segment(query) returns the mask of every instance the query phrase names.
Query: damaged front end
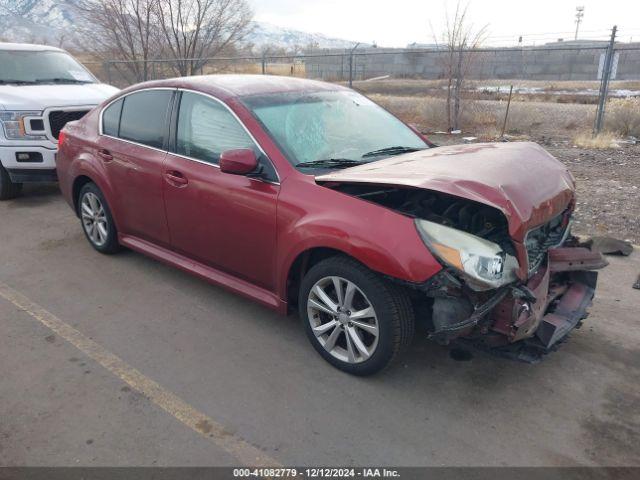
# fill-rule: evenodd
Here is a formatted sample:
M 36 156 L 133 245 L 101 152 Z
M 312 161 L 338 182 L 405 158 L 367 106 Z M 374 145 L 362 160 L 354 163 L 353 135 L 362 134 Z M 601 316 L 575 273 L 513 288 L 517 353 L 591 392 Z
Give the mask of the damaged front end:
M 608 265 L 600 254 L 583 247 L 569 232 L 573 201 L 559 206 L 561 210 L 541 225 L 529 229 L 519 241 L 510 235 L 508 219 L 500 210 L 478 202 L 429 190 L 386 186 L 334 184 L 333 188 L 392 209 L 413 218 L 418 232 L 431 252 L 442 264 L 443 270 L 422 284 L 407 284 L 413 291 L 414 304 L 419 316 L 427 319 L 429 336 L 444 345 L 454 340 L 461 340 L 495 353 L 528 362 L 538 361 L 544 354 L 556 348 L 585 317 L 594 295 L 597 279 L 596 270 Z
M 536 362 L 545 354 L 555 349 L 588 314 L 587 310 L 594 296 L 597 279 L 596 270 L 608 265 L 600 254 L 582 247 L 570 233 L 571 207 L 543 225 L 528 232 L 523 242 L 507 241 L 483 249 L 478 245 L 471 246 L 469 253 L 454 245 L 456 253 L 446 251 L 453 242 L 443 247 L 432 235 L 422 233 L 426 244 L 446 268 L 430 282 L 426 292 L 432 299 L 430 337 L 444 345 L 454 339 L 462 339 L 491 352 L 526 362 Z M 420 231 L 424 220 L 415 220 Z M 465 257 L 472 263 L 472 269 L 467 268 Z M 440 283 L 437 289 L 433 282 Z M 459 258 L 458 264 L 452 263 Z
M 446 344 L 455 339 L 467 341 L 475 346 L 506 357 L 528 362 L 536 362 L 545 354 L 553 350 L 564 341 L 571 330 L 580 326 L 582 320 L 588 316 L 587 309 L 591 304 L 595 291 L 598 272 L 592 271 L 605 267 L 607 263 L 600 254 L 578 246 L 572 238 L 566 245 L 549 249 L 544 260 L 532 276 L 525 282 L 518 282 L 494 291 L 480 293 L 469 290 L 460 280 L 455 283 L 455 275 L 445 270 L 428 282 L 431 286 L 426 292 L 432 299 L 432 308 L 430 336 L 440 343 Z M 447 282 L 441 282 L 441 278 L 448 278 Z M 434 281 L 439 287 L 434 288 Z

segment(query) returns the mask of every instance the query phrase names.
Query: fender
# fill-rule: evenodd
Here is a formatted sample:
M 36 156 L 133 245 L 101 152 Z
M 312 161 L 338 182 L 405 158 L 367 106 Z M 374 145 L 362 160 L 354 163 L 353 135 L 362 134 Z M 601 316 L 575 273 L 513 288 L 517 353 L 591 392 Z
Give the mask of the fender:
M 280 267 L 276 284 L 281 298 L 286 298 L 287 279 L 294 262 L 301 253 L 316 248 L 329 248 L 340 251 L 354 258 L 372 270 L 388 276 L 415 283 L 424 282 L 443 268 L 431 254 L 419 236 L 412 219 L 386 208 L 318 185 L 312 182 L 291 180 L 282 184 L 278 208 L 278 263 Z M 335 202 L 335 208 L 317 209 L 318 202 L 328 207 Z M 309 195 L 309 188 L 316 190 Z

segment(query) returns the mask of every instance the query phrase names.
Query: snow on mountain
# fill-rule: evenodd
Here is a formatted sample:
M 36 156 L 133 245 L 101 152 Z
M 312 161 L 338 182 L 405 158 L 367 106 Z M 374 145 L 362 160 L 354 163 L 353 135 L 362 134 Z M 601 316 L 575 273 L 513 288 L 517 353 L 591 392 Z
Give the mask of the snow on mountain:
M 246 41 L 259 47 L 266 45 L 270 45 L 288 49 L 297 46 L 306 47 L 310 45 L 315 45 L 320 48 L 349 48 L 354 46 L 356 42 L 347 40 L 328 37 L 319 33 L 312 33 L 280 27 L 269 23 L 253 21 L 252 24 L 252 30 L 247 37 Z
M 77 29 L 78 15 L 75 5 L 75 0 L 0 0 L 0 41 L 60 44 L 70 47 L 78 44 L 74 39 L 74 34 Z M 250 33 L 247 35 L 246 42 L 253 45 L 256 50 L 268 45 L 289 49 L 295 46 L 306 47 L 312 44 L 320 48 L 348 48 L 354 46 L 356 42 L 341 39 L 331 38 L 318 33 L 311 33 L 285 28 L 262 22 L 252 22 Z

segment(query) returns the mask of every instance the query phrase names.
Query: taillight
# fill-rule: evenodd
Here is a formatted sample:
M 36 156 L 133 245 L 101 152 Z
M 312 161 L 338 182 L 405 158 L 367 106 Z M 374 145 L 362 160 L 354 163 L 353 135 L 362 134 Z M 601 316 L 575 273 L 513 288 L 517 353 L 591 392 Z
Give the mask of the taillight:
M 60 131 L 59 133 L 58 140 L 58 147 L 60 147 L 63 145 L 66 138 L 66 135 L 64 131 Z

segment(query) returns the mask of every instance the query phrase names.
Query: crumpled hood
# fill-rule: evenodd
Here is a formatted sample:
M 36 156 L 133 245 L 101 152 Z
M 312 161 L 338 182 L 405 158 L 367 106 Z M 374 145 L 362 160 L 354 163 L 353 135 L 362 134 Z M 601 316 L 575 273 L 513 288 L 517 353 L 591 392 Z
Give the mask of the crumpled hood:
M 317 182 L 331 182 L 381 184 L 429 189 L 490 205 L 502 211 L 508 219 L 510 235 L 516 240 L 522 241 L 528 230 L 545 222 L 564 211 L 574 196 L 575 185 L 572 177 L 565 166 L 537 144 L 530 142 L 490 143 L 439 147 L 392 157 L 387 159 L 325 174 L 316 177 Z
M 94 105 L 99 104 L 120 90 L 107 84 L 87 84 L 57 85 L 47 84 L 45 85 L 0 85 L 0 109 L 11 110 L 43 110 L 49 107 L 60 107 Z

